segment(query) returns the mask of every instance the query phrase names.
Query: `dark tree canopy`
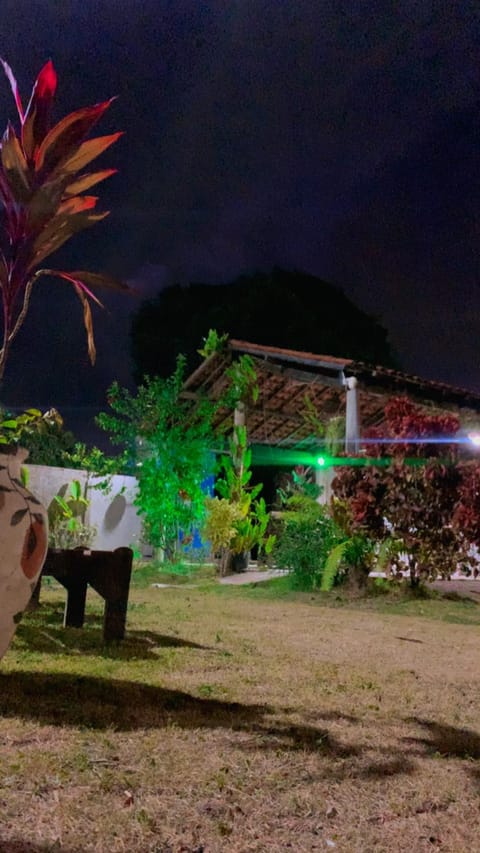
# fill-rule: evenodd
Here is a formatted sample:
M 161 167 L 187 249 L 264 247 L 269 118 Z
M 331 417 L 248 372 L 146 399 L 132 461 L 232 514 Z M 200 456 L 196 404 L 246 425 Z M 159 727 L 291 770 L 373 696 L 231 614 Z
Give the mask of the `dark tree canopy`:
M 356 307 L 339 288 L 305 273 L 275 269 L 271 272 L 240 277 L 228 285 L 191 284 L 187 286 L 174 285 L 162 291 L 155 299 L 144 302 L 135 316 L 132 325 L 132 352 L 137 382 L 145 375 L 169 375 L 174 371 L 177 354 L 186 354 L 188 367 L 193 368 L 200 360 L 197 351 L 211 327 L 234 338 L 256 343 L 361 360 L 369 363 L 395 367 L 395 362 L 386 331 L 377 320 Z

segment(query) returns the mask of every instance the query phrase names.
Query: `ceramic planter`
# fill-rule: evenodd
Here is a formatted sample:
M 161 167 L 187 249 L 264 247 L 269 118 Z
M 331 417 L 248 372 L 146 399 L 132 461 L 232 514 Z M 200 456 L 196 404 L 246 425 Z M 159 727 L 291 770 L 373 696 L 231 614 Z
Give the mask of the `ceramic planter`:
M 21 482 L 21 466 L 29 453 L 22 448 L 4 448 L 0 449 L 0 659 L 8 648 L 23 613 L 27 606 L 40 574 L 46 556 L 48 544 L 48 522 L 46 510 Z

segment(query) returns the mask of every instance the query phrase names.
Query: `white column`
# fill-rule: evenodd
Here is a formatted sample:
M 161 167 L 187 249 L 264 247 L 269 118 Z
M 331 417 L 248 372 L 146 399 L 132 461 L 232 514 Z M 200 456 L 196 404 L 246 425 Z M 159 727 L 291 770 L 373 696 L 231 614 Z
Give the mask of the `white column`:
M 355 455 L 359 453 L 360 445 L 360 429 L 359 420 L 357 379 L 354 377 L 349 377 L 345 379 L 346 393 L 346 421 L 345 450 L 347 453 Z

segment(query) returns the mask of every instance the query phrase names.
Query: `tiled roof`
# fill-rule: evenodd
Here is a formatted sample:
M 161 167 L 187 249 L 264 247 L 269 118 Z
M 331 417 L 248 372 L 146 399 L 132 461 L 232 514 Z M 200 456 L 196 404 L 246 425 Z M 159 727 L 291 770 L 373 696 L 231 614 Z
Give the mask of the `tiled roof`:
M 326 423 L 332 416 L 345 414 L 345 378 L 353 376 L 357 378 L 361 421 L 363 427 L 381 423 L 385 404 L 392 396 L 407 395 L 420 405 L 426 407 L 480 415 L 480 394 L 439 382 L 424 379 L 380 366 L 373 366 L 349 359 L 296 351 L 232 339 L 225 350 L 208 357 L 187 379 L 184 388 L 186 394 L 206 393 L 217 399 L 227 383 L 225 370 L 234 359 L 242 354 L 250 356 L 254 361 L 259 389 L 258 401 L 248 405 L 246 415 L 250 442 L 285 447 L 307 447 L 319 443 L 308 414 L 312 404 L 319 420 Z M 227 427 L 232 420 L 232 412 L 225 410 L 219 413 L 217 421 Z

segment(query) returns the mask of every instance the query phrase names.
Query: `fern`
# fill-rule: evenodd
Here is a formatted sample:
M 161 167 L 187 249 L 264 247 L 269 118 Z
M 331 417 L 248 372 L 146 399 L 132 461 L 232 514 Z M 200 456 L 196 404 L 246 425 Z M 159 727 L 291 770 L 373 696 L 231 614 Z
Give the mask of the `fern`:
M 326 560 L 322 575 L 321 586 L 321 591 L 330 591 L 332 588 L 348 547 L 352 544 L 352 539 L 348 539 L 336 546 L 329 554 Z

